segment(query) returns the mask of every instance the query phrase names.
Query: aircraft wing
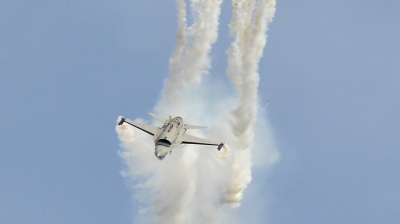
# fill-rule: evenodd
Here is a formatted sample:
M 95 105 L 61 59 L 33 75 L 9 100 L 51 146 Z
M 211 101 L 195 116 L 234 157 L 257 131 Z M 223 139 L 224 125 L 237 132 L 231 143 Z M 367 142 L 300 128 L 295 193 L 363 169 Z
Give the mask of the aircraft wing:
M 190 144 L 207 145 L 213 145 L 218 146 L 221 144 L 214 142 L 201 138 L 197 137 L 187 134 L 183 134 L 182 139 L 181 137 L 182 144 Z
M 122 118 L 124 117 L 119 117 L 118 124 L 118 125 L 122 125 L 124 122 L 137 128 L 149 134 L 154 136 L 156 134 L 159 129 L 159 127 L 149 125 L 136 122 L 132 121 L 128 119 Z

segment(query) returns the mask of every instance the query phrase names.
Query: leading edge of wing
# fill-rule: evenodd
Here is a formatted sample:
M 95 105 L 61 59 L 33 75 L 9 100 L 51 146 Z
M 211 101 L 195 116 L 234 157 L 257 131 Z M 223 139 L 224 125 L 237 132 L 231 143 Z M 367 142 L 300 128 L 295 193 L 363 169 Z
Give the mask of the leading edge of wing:
M 149 134 L 154 136 L 156 132 L 157 132 L 159 128 L 158 127 L 149 125 L 136 122 L 132 121 L 128 119 L 126 119 L 122 117 L 120 117 L 120 121 L 119 121 L 118 125 L 122 125 L 124 122 L 141 130 Z
M 207 145 L 212 145 L 219 146 L 220 144 L 209 140 L 193 136 L 188 134 L 184 134 L 181 139 L 183 145 L 184 144 L 190 144 Z

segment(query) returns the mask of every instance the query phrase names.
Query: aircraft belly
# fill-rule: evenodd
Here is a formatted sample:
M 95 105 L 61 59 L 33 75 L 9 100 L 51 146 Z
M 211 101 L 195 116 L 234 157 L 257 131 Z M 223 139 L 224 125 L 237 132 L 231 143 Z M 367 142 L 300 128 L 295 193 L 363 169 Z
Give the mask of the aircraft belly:
M 159 136 L 158 135 L 158 139 L 163 139 L 167 140 L 172 143 L 174 143 L 177 138 L 178 133 L 177 132 L 172 130 L 168 132 L 167 130 L 163 130 Z
M 155 141 L 158 139 L 159 139 L 161 132 L 162 134 L 163 129 L 161 128 L 159 128 L 153 137 L 154 142 Z

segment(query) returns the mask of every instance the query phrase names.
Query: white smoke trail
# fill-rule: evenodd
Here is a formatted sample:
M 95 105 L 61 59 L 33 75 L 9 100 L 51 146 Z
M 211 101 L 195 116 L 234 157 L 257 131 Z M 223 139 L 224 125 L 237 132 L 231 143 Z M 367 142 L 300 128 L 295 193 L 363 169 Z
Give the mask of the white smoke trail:
M 141 216 L 136 221 L 160 223 L 221 223 L 221 208 L 225 203 L 238 207 L 244 190 L 251 181 L 251 155 L 250 150 L 254 135 L 253 124 L 257 120 L 258 100 L 257 91 L 259 78 L 258 65 L 266 40 L 266 25 L 273 18 L 275 0 L 233 0 L 234 9 L 230 27 L 232 35 L 235 39 L 227 53 L 229 58 L 227 74 L 230 78 L 237 93 L 237 98 L 228 95 L 223 99 L 209 100 L 206 93 L 213 87 L 201 86 L 202 76 L 209 73 L 210 61 L 208 55 L 217 38 L 218 22 L 222 0 L 191 0 L 191 7 L 195 15 L 194 23 L 188 28 L 186 16 L 186 1 L 176 0 L 178 12 L 177 44 L 171 56 L 169 77 L 165 82 L 162 97 L 155 107 L 155 112 L 163 116 L 176 115 L 189 119 L 184 123 L 204 124 L 213 124 L 206 136 L 211 139 L 220 139 L 230 143 L 218 154 L 213 149 L 190 146 L 175 149 L 171 155 L 161 162 L 154 157 L 154 144 L 148 135 L 125 125 L 117 126 L 117 131 L 123 150 L 120 154 L 128 167 L 122 174 L 133 181 L 136 199 L 144 206 L 139 209 Z
M 235 157 L 236 159 L 234 167 L 238 171 L 235 172 L 226 194 L 230 194 L 230 202 L 236 198 L 240 200 L 242 192 L 247 186 L 251 179 L 250 147 L 254 137 L 253 125 L 257 118 L 258 102 L 258 85 L 259 81 L 258 66 L 266 41 L 266 37 L 267 23 L 271 22 L 275 11 L 275 0 L 247 0 L 241 1 L 233 0 L 233 6 L 232 19 L 230 25 L 231 34 L 235 39 L 231 46 L 227 51 L 228 59 L 228 65 L 227 74 L 230 78 L 235 88 L 238 95 L 238 100 L 236 108 L 232 110 L 229 119 L 231 130 L 235 134 L 234 143 L 235 149 L 239 155 Z
M 189 84 L 195 85 L 200 83 L 202 74 L 207 74 L 210 67 L 210 62 L 208 55 L 211 49 L 211 45 L 217 40 L 218 20 L 220 12 L 220 6 L 223 0 L 192 0 L 191 7 L 195 13 L 196 19 L 192 26 L 186 29 L 186 15 L 183 11 L 186 5 L 184 0 L 177 0 L 178 6 L 178 22 L 179 24 L 177 33 L 178 39 L 177 46 L 170 59 L 170 70 L 169 77 L 165 84 L 162 102 L 170 104 L 172 100 L 175 101 L 182 95 L 182 89 L 186 88 Z

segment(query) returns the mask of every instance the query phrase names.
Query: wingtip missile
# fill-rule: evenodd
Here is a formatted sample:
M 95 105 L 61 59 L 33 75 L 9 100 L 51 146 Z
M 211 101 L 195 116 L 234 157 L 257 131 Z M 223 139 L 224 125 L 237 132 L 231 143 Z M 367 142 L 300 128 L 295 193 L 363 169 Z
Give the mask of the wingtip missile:
M 121 116 L 119 118 L 118 124 L 119 126 L 123 124 L 125 122 L 125 118 Z

